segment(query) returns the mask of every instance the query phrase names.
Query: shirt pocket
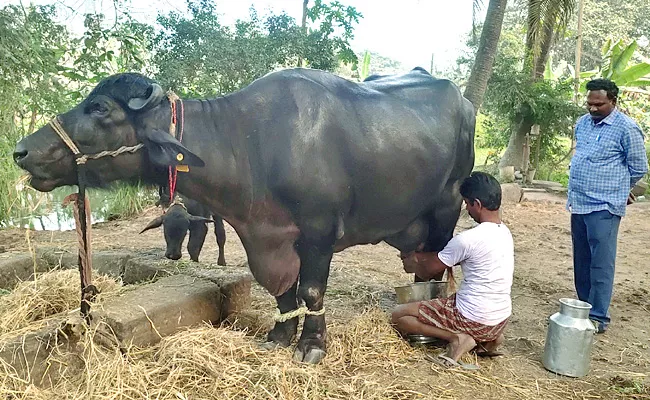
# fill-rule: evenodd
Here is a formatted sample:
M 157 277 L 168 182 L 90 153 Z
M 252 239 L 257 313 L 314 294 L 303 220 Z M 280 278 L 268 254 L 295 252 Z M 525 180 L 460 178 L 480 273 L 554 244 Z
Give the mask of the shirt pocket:
M 594 163 L 599 164 L 607 163 L 608 161 L 612 161 L 617 159 L 621 157 L 623 149 L 620 143 L 614 139 L 606 138 L 601 138 L 594 143 L 588 157 L 589 160 Z

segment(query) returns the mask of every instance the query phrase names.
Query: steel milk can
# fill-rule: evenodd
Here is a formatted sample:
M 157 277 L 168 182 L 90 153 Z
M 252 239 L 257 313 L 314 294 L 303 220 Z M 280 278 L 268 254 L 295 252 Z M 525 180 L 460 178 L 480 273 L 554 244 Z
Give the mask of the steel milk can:
M 562 298 L 560 302 L 560 311 L 552 315 L 549 319 L 549 323 L 543 357 L 543 364 L 546 369 L 559 374 L 574 377 L 582 377 L 588 373 L 590 366 L 591 351 L 594 339 L 595 327 L 589 319 L 589 312 L 592 307 L 589 303 L 574 299 Z

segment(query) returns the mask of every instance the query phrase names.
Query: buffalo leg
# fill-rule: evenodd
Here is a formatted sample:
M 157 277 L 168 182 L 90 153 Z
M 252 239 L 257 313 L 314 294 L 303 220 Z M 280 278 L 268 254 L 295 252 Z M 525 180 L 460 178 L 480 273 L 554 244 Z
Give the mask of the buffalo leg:
M 322 311 L 323 303 L 331 261 L 333 254 L 333 238 L 329 244 L 319 244 L 299 242 L 297 250 L 301 261 L 298 295 L 304 302 L 309 311 Z M 326 324 L 324 314 L 318 315 L 305 315 L 302 333 L 294 353 L 294 360 L 314 364 L 318 363 L 326 356 Z
M 226 239 L 226 234 L 222 218 L 213 215 L 214 225 L 214 230 L 217 242 L 219 254 L 218 252 L 218 259 L 217 264 L 222 266 L 226 266 L 225 255 L 225 250 L 224 250 Z
M 454 230 L 460 215 L 462 199 L 458 190 L 458 183 L 447 186 L 445 190 L 440 202 L 431 215 L 429 219 L 429 234 L 424 251 L 433 252 L 441 251 L 453 237 Z M 436 280 L 443 280 L 444 271 L 432 278 Z M 416 276 L 416 282 L 422 280 Z
M 269 333 L 267 337 L 267 344 L 266 342 L 263 347 L 270 348 L 278 346 L 283 347 L 288 347 L 295 336 L 297 332 L 298 321 L 299 321 L 298 317 L 293 318 L 283 322 L 276 322 L 275 326 Z M 281 295 L 276 297 L 278 308 L 282 314 L 293 311 L 297 308 L 297 299 L 296 295 L 298 282 L 296 282 L 288 291 Z
M 192 222 L 189 229 L 190 233 L 187 249 L 191 259 L 196 262 L 198 262 L 200 253 L 206 237 L 208 230 L 206 223 L 202 222 Z

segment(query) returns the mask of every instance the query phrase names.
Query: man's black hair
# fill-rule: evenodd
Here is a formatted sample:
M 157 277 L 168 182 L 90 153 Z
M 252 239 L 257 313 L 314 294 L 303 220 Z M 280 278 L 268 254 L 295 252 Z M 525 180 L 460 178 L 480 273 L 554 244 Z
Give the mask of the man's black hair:
M 617 98 L 619 92 L 619 88 L 617 86 L 613 81 L 606 79 L 595 79 L 587 82 L 586 89 L 589 91 L 595 91 L 604 90 L 607 94 L 608 99 L 613 100 Z
M 460 192 L 463 198 L 469 200 L 472 206 L 477 199 L 487 210 L 495 211 L 500 208 L 502 197 L 501 187 L 497 179 L 490 174 L 478 171 L 475 171 L 463 181 L 460 188 Z

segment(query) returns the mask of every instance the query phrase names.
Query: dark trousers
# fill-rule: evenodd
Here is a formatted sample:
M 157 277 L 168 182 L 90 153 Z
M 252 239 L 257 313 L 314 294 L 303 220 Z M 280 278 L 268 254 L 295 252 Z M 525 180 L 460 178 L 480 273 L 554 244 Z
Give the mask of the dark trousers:
M 571 228 L 573 247 L 574 274 L 576 290 L 579 300 L 591 303 L 590 318 L 599 321 L 606 326 L 610 321 L 608 310 L 612 295 L 614 277 L 618 230 L 621 217 L 613 214 L 606 210 L 583 214 L 571 214 Z

